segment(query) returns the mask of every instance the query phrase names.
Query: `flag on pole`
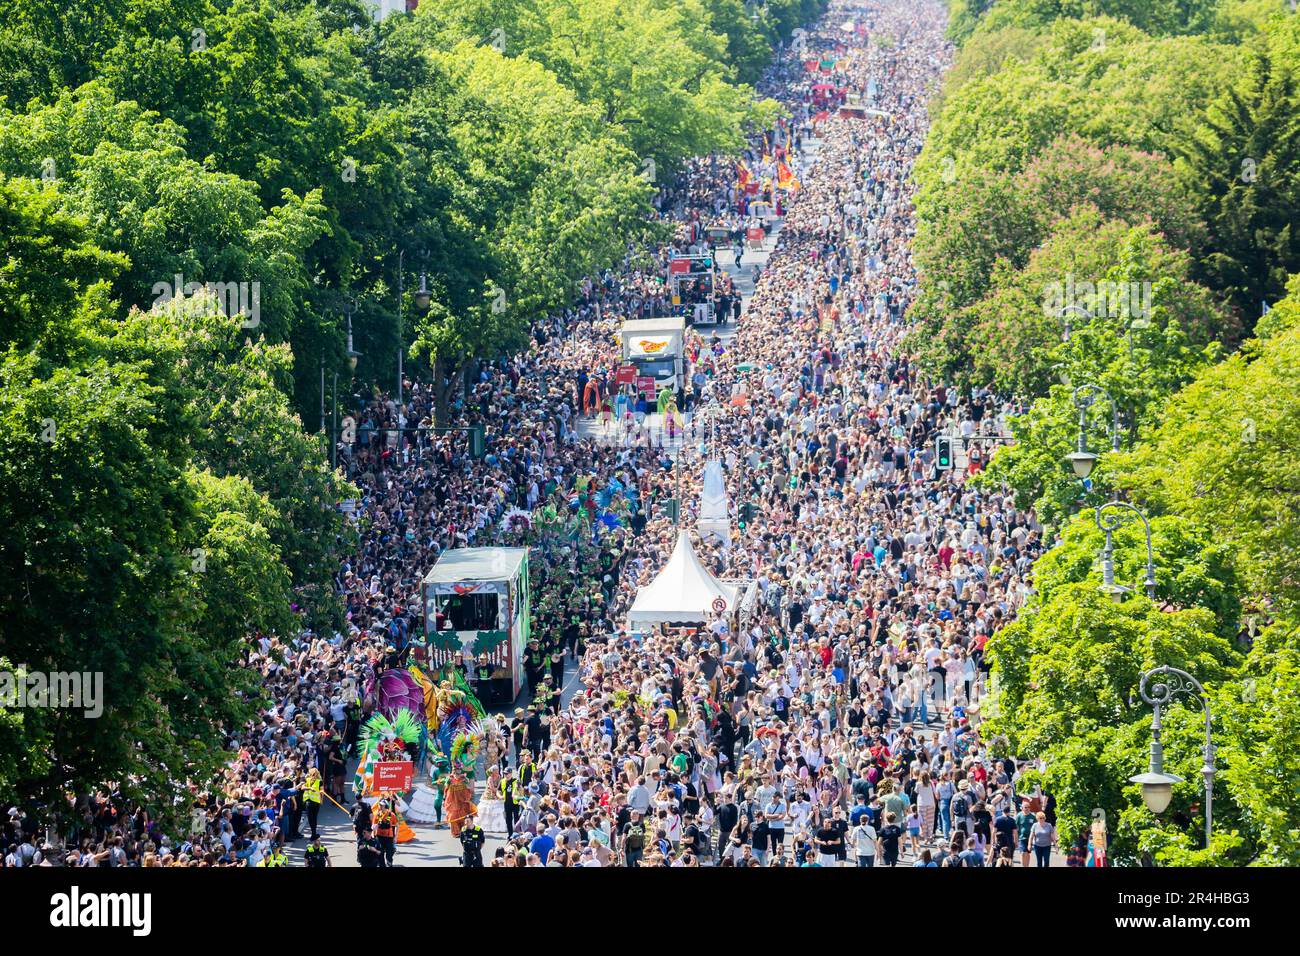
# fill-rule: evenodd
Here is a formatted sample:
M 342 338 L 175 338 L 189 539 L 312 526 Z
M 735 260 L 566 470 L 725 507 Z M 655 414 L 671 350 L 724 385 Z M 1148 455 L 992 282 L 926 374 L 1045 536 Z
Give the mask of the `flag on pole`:
M 800 189 L 800 184 L 790 167 L 784 162 L 777 163 L 777 186 L 781 189 L 792 192 Z

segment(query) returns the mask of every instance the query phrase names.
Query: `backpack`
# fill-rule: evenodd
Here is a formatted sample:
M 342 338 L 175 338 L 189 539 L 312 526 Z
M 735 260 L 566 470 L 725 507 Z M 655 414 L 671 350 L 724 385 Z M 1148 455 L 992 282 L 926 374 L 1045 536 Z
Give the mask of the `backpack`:
M 645 828 L 640 824 L 635 824 L 630 826 L 626 834 L 624 844 L 626 850 L 640 850 L 643 848 L 645 839 Z
M 957 796 L 953 798 L 951 806 L 952 815 L 955 817 L 964 817 L 968 815 L 969 809 L 969 805 L 967 799 L 963 796 Z

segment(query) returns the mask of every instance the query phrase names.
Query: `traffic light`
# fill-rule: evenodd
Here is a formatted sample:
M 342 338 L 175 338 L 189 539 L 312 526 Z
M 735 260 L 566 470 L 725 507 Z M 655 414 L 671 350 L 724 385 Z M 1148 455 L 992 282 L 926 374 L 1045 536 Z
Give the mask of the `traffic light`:
M 485 454 L 485 436 L 483 426 L 475 426 L 469 427 L 469 448 L 471 457 L 475 459 L 482 459 Z
M 951 437 L 945 435 L 941 435 L 936 438 L 936 460 L 937 468 L 941 470 L 950 470 L 954 467 L 953 452 L 953 442 Z
M 757 513 L 758 509 L 757 505 L 752 502 L 745 502 L 741 504 L 739 511 L 739 526 L 742 530 L 753 520 Z
M 679 501 L 675 498 L 668 498 L 663 501 L 664 512 L 667 517 L 675 523 L 678 521 L 679 511 Z

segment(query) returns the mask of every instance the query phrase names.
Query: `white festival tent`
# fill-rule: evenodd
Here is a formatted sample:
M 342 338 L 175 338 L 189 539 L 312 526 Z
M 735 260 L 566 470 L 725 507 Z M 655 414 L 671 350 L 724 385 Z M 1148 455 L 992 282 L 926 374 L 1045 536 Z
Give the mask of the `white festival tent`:
M 711 537 L 725 544 L 730 542 L 729 505 L 721 462 L 715 459 L 707 462 L 704 472 L 699 518 L 697 522 L 697 530 L 702 538 Z
M 708 571 L 697 557 L 686 530 L 679 530 L 675 547 L 667 563 L 651 583 L 639 589 L 628 615 L 628 626 L 631 631 L 644 630 L 644 626 L 659 623 L 700 623 L 731 614 L 742 596 L 742 586 L 721 581 Z

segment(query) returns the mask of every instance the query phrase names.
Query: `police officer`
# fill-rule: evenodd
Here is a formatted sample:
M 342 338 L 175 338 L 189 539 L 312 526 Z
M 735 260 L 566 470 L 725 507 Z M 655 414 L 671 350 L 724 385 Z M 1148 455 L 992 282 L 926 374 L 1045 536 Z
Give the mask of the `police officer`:
M 381 868 L 384 864 L 384 858 L 383 853 L 377 841 L 372 835 L 372 831 L 368 827 L 358 836 L 357 847 L 357 860 L 360 867 L 365 868 Z
M 284 867 L 287 863 L 287 856 L 281 848 L 277 847 L 272 849 L 262 863 L 262 867 Z
M 482 849 L 486 838 L 483 829 L 477 824 L 473 811 L 466 817 L 466 824 L 462 830 L 459 838 L 462 844 L 463 852 L 461 859 L 463 866 L 470 868 L 483 868 Z
M 328 851 L 321 843 L 319 835 L 313 835 L 311 842 L 304 852 L 305 865 L 309 868 L 328 868 L 332 866 Z
M 503 776 L 500 786 L 501 794 L 504 804 L 504 812 L 507 835 L 513 834 L 515 821 L 517 820 L 525 798 L 517 774 Z
M 307 777 L 302 786 L 302 797 L 307 813 L 312 839 L 317 838 L 318 834 L 317 822 L 321 805 L 323 785 L 319 770 L 313 766 L 308 772 Z

